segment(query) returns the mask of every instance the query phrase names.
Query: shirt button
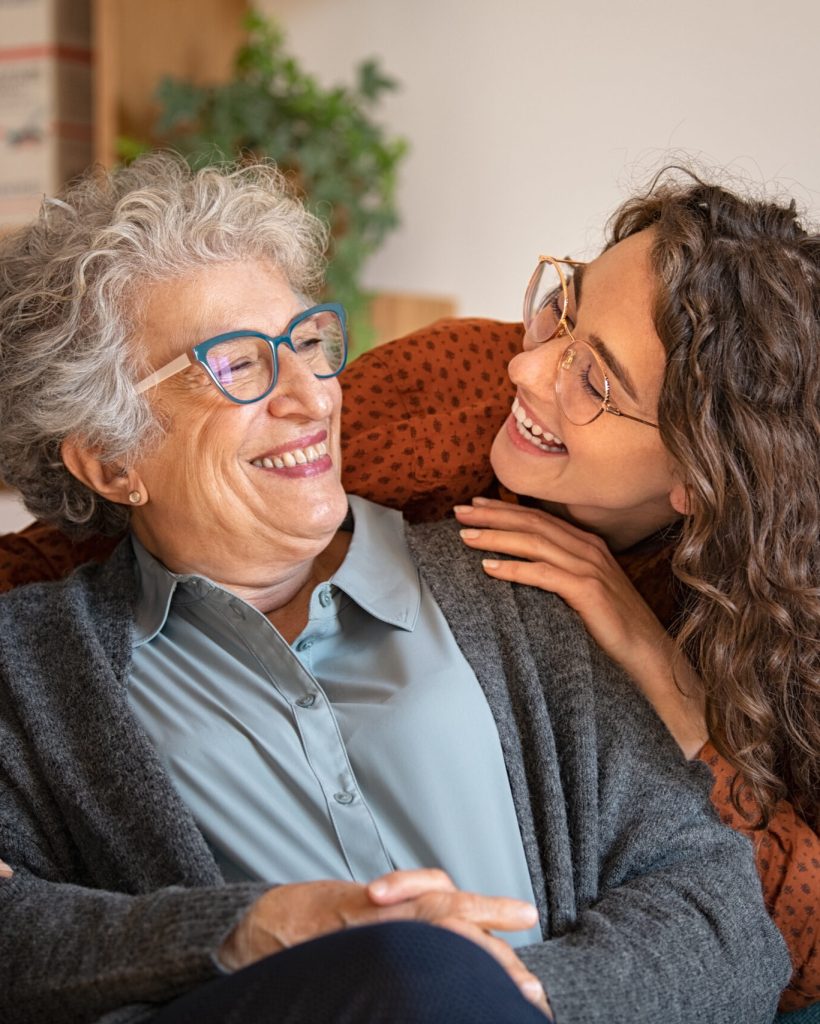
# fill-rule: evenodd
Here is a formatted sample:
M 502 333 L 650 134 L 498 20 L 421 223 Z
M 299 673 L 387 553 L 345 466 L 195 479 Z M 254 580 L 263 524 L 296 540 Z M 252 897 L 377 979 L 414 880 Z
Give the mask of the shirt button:
M 295 701 L 296 705 L 302 708 L 308 708 L 313 706 L 316 701 L 316 694 L 309 694 L 300 698 Z
M 314 643 L 314 639 L 310 638 L 305 638 L 296 645 L 296 651 L 301 652 L 308 650 L 312 647 Z
M 325 586 L 320 589 L 318 597 L 320 605 L 324 608 L 327 608 L 332 602 L 331 586 Z
M 353 802 L 354 798 L 354 794 L 347 792 L 339 792 L 334 795 L 334 799 L 340 804 L 344 805 L 348 805 Z

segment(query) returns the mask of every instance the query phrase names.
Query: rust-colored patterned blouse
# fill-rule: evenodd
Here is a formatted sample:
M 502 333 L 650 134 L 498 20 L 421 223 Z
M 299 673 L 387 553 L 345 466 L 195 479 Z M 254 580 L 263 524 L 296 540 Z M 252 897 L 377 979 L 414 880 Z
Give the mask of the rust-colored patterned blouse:
M 358 358 L 340 377 L 345 395 L 343 421 L 344 483 L 348 490 L 402 511 L 414 522 L 449 515 L 454 504 L 467 502 L 475 495 L 497 493 L 489 462 L 490 443 L 509 411 L 512 393 L 505 365 L 520 348 L 522 325 L 483 320 L 444 320 Z M 733 807 L 729 794 L 734 769 L 708 743 L 700 753 L 715 775 L 712 799 L 724 821 L 748 835 L 754 844 L 766 902 L 790 949 L 794 970 L 790 985 L 781 998 L 780 1010 L 793 1010 L 820 1000 L 820 838 L 784 803 L 765 831 L 750 831 Z M 98 538 L 74 545 L 55 529 L 37 523 L 21 533 L 0 537 L 0 591 L 36 579 L 57 579 L 83 560 L 106 557 L 115 542 Z M 663 623 L 669 627 L 678 602 L 670 566 L 670 547 L 649 544 L 624 555 L 620 563 Z

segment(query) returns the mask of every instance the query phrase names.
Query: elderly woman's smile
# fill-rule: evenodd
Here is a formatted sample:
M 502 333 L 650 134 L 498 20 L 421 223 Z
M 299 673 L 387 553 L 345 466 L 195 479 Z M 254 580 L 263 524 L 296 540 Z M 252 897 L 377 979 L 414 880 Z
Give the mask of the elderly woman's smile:
M 139 540 L 171 569 L 185 571 L 194 564 L 214 580 L 242 588 L 276 580 L 276 566 L 305 564 L 326 549 L 348 509 L 340 478 L 340 430 L 341 392 L 336 378 L 319 379 L 305 360 L 283 344 L 277 349 L 278 373 L 273 391 L 259 401 L 240 404 L 225 396 L 200 364 L 190 366 L 144 392 L 165 426 L 165 437 L 129 470 L 129 493 L 139 492 L 142 500 L 133 510 L 132 528 Z M 138 298 L 139 322 L 132 344 L 144 353 L 145 373 L 153 372 L 203 340 L 236 330 L 254 330 L 277 338 L 306 306 L 276 269 L 262 261 L 251 260 L 205 266 L 179 279 L 149 285 Z

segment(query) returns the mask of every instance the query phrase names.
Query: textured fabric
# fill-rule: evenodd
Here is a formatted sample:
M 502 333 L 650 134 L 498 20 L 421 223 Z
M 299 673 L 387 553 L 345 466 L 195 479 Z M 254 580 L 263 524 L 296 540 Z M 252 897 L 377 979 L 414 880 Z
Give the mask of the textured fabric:
M 274 1024 L 503 1024 L 544 1024 L 544 1015 L 524 999 L 501 966 L 478 946 L 453 933 L 412 921 L 352 929 L 296 946 L 229 977 L 216 980 L 167 1006 L 156 1018 L 155 1024 L 272 1024 L 271 1004 L 278 1006 Z
M 775 1019 L 775 1024 L 820 1024 L 820 1002 L 796 1011 L 779 1013 Z
M 140 584 L 136 608 L 138 628 L 128 690 L 131 703 L 175 785 L 209 843 L 224 876 L 231 881 L 267 880 L 281 883 L 333 878 L 364 882 L 396 868 L 441 867 L 465 890 L 503 894 L 532 902 L 533 894 L 497 732 L 484 695 L 408 552 L 400 514 L 351 495 L 353 538 L 342 563 L 332 578 L 313 590 L 305 629 L 289 645 L 261 612 L 199 576 L 174 576 L 134 540 Z M 541 933 L 535 928 L 508 936 L 515 946 L 536 940 Z
M 523 325 L 478 319 L 442 320 L 387 345 L 383 345 L 357 358 L 340 376 L 344 397 L 342 421 L 343 481 L 347 490 L 401 511 L 411 523 L 432 520 L 448 515 L 458 500 L 494 489 L 495 483 L 489 460 L 490 444 L 509 411 L 513 390 L 505 369 L 511 357 L 521 349 Z
M 451 523 L 413 529 L 407 543 L 484 691 L 498 730 L 545 939 L 518 952 L 543 981 L 560 1024 L 601 1024 L 605 1021 L 765 1024 L 790 973 L 785 947 L 764 909 L 749 844 L 717 821 L 708 804 L 708 771 L 684 761 L 664 727 L 630 684 L 592 645 L 579 620 L 556 597 L 491 580 L 481 571 L 479 554 L 465 549 Z M 0 601 L 0 849 L 17 871 L 0 886 L 0 1018 L 7 1024 L 70 1024 L 107 1014 L 106 1023 L 144 1019 L 147 1003 L 166 1001 L 213 976 L 212 952 L 260 888 L 222 884 L 213 857 L 129 709 L 125 687 L 129 666 L 135 588 L 131 546 L 123 545 L 103 567 L 86 566 L 64 583 L 17 589 Z
M 793 960 L 793 975 L 780 1003 L 781 1010 L 790 1011 L 814 1003 L 820 1024 L 820 978 L 818 970 L 820 959 L 820 920 L 817 909 L 820 898 L 820 839 L 797 815 L 788 803 L 782 801 L 765 831 L 751 829 L 732 804 L 731 788 L 736 772 L 708 742 L 698 756 L 711 768 L 714 776 L 713 801 L 721 810 L 721 819 L 727 824 L 748 836 L 752 843 L 768 909 L 778 927 L 786 938 Z M 745 792 L 741 804 L 752 822 L 758 816 L 757 803 Z

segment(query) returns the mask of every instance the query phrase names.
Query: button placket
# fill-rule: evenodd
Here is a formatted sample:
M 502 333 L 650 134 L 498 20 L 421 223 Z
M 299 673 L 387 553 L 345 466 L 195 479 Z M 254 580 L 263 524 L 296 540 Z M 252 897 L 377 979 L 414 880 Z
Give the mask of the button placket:
M 365 798 L 359 793 L 331 703 L 324 697 L 321 685 L 313 675 L 310 662 L 322 648 L 322 641 L 333 632 L 337 618 L 332 588 L 327 586 L 330 602 L 325 608 L 319 595 L 326 591 L 319 589 L 314 593 L 308 632 L 289 644 L 279 636 L 271 636 L 271 626 L 267 620 L 246 614 L 245 622 L 241 623 L 228 611 L 233 627 L 246 637 L 252 649 L 264 667 L 265 675 L 292 707 L 293 723 L 301 739 L 308 766 L 324 796 L 324 808 L 344 859 L 355 879 L 362 882 L 392 869 L 392 864 Z

